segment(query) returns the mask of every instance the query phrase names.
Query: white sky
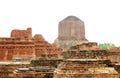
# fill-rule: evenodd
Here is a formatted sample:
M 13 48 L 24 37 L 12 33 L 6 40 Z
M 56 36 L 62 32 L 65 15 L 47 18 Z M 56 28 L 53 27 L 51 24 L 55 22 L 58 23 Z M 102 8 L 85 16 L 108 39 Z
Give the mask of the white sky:
M 33 36 L 36 34 L 42 34 L 45 39 L 49 42 L 51 43 L 57 38 L 58 34 L 58 24 L 61 20 L 70 15 L 72 15 L 76 16 L 82 20 L 84 21 L 85 25 L 86 37 L 89 41 L 93 42 L 104 43 L 113 43 L 120 46 L 120 4 L 120 0 L 0 0 L 0 37 L 10 37 L 10 34 L 11 30 L 16 29 L 25 29 L 29 27 L 31 27 L 33 30 Z

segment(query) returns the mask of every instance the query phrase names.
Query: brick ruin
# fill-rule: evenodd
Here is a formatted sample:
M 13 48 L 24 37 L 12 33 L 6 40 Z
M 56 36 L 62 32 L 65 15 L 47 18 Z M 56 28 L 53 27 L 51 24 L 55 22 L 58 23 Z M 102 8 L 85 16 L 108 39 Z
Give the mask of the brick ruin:
M 22 40 L 24 39 L 16 38 L 0 38 L 0 60 L 3 61 L 13 61 L 15 57 L 16 58 L 19 57 L 23 57 L 23 61 L 24 60 L 27 58 L 28 61 L 30 58 L 35 58 L 33 57 L 34 55 L 34 44 L 33 40 L 30 40 L 30 41 L 26 39 Z
M 116 70 L 112 67 L 109 67 L 107 64 L 107 60 L 90 59 L 89 59 L 69 59 L 65 60 L 59 64 L 58 68 L 54 71 L 54 77 L 52 78 L 119 78 L 117 71 L 114 71 Z
M 37 59 L 40 58 L 41 55 L 43 55 L 47 57 L 49 59 L 54 59 L 60 57 L 61 52 L 62 54 L 62 49 L 61 48 L 57 48 L 46 41 L 43 39 L 45 38 L 41 37 L 43 36 L 38 34 L 34 36 L 35 46 L 35 54 Z
M 19 38 L 26 39 L 24 38 L 28 39 L 31 39 L 32 37 L 32 28 L 27 28 L 27 30 L 20 30 L 16 29 L 12 30 L 11 35 L 12 38 Z
M 70 78 L 74 77 L 79 78 L 91 78 L 95 77 L 102 78 L 118 78 L 120 77 L 119 74 L 119 67 L 114 65 L 114 61 L 111 61 L 110 55 L 111 56 L 120 56 L 115 53 L 112 53 L 107 50 L 103 50 L 98 48 L 97 43 L 91 42 L 90 43 L 86 43 L 79 45 L 74 46 L 72 47 L 68 50 L 64 52 L 62 52 L 61 57 L 62 55 L 62 59 L 56 59 L 52 60 L 45 58 L 45 57 L 38 60 L 33 60 L 31 63 L 31 64 L 33 67 L 37 67 L 40 75 L 40 72 L 42 76 L 43 72 L 45 76 L 49 76 L 49 78 Z M 51 68 L 55 68 L 54 69 L 52 73 L 50 70 L 47 70 Z M 116 70 L 114 69 L 115 67 L 116 69 Z M 116 61 L 117 63 L 117 60 Z M 50 73 L 52 74 L 49 74 Z
M 120 76 L 120 49 L 119 47 L 113 49 L 107 50 L 105 50 L 99 49 L 97 43 L 93 42 L 88 42 L 88 41 L 85 37 L 85 33 L 84 22 L 82 21 L 78 18 L 74 16 L 69 16 L 59 23 L 59 29 L 58 38 L 56 39 L 55 44 L 51 44 L 46 41 L 41 34 L 37 34 L 32 37 L 32 28 L 28 28 L 25 30 L 12 30 L 10 38 L 0 38 L 0 61 L 16 61 L 19 59 L 30 62 L 31 60 L 31 63 L 27 65 L 27 64 L 18 65 L 14 64 L 1 65 L 0 68 L 0 77 L 7 77 L 12 74 L 11 78 L 15 76 L 14 78 L 63 78 L 75 78 L 73 77 L 80 78 L 91 78 L 96 77 L 101 78 L 119 78 Z M 15 69 L 19 69 L 19 67 L 23 67 L 22 72 L 21 70 L 17 72 L 13 73 L 14 68 Z M 25 71 L 23 69 L 26 69 L 30 68 L 32 65 L 32 69 Z M 22 73 L 25 72 L 27 73 Z
M 109 54 L 108 58 L 112 61 L 118 63 L 120 63 L 120 47 L 116 47 L 114 48 L 106 51 L 110 52 L 109 53 Z
M 98 48 L 97 43 L 93 43 L 92 42 L 88 43 L 84 43 L 80 45 L 72 46 L 69 50 L 62 53 L 63 58 L 64 58 L 62 62 L 59 64 L 57 68 L 54 72 L 54 78 L 74 78 L 72 77 L 79 78 L 95 78 L 93 77 L 98 78 L 119 78 L 120 76 L 120 64 L 119 66 L 120 61 L 119 57 L 120 55 L 120 51 L 115 51 L 116 48 L 111 50 L 103 50 Z
M 76 54 L 77 56 L 78 54 L 78 58 L 80 58 L 82 57 L 82 59 L 88 58 L 92 58 L 101 59 L 108 60 L 108 59 L 115 63 L 116 61 L 116 63 L 120 63 L 120 56 L 119 58 L 120 54 L 120 48 L 118 47 L 112 48 L 114 49 L 107 50 L 103 50 L 99 48 L 96 42 L 91 42 L 87 43 L 84 43 L 80 45 L 72 46 L 67 52 L 63 52 L 62 54 L 64 57 L 65 58 L 70 57 L 68 58 L 73 57 L 75 58 L 75 55 L 76 57 L 77 58 Z
M 31 71 L 27 71 L 27 73 L 15 73 L 13 74 L 17 77 L 14 78 L 22 78 L 26 77 L 39 78 L 49 77 L 50 78 L 69 78 L 73 77 L 82 78 L 91 78 L 96 77 L 101 78 L 110 78 L 115 77 L 113 78 L 118 78 L 120 77 L 120 73 L 119 72 L 120 67 L 118 64 L 116 67 L 115 61 L 111 61 L 110 60 L 111 58 L 108 56 L 119 56 L 118 54 L 114 53 L 110 52 L 107 50 L 102 50 L 98 48 L 97 43 L 95 43 L 89 42 L 91 43 L 86 43 L 79 45 L 74 46 L 70 48 L 70 49 L 66 51 L 61 54 L 62 57 L 60 58 L 49 59 L 48 56 L 43 54 L 40 58 L 36 60 L 32 60 L 30 66 L 31 66 L 35 69 Z M 116 59 L 116 63 L 120 61 L 119 60 L 117 61 Z M 113 59 L 114 60 L 114 57 Z
M 11 37 L 9 38 L 0 38 L 0 61 L 15 61 L 15 59 L 22 59 L 22 61 L 29 61 L 33 59 L 37 59 L 42 55 L 50 56 L 48 57 L 51 59 L 60 57 L 59 56 L 59 55 L 62 51 L 62 49 L 61 48 L 57 48 L 51 44 L 46 41 L 42 36 L 43 35 L 37 34 L 33 37 L 32 36 L 32 28 L 27 28 L 27 30 L 12 30 L 11 35 Z

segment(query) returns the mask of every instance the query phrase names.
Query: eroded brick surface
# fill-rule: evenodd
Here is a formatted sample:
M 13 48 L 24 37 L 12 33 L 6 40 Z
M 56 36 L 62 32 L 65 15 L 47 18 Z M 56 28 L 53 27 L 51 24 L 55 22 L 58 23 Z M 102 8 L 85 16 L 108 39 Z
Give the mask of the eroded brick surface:
M 9 61 L 7 60 L 11 61 L 15 59 L 16 58 L 22 58 L 23 60 L 30 61 L 32 59 L 36 59 L 40 58 L 41 55 L 46 55 L 46 56 L 50 55 L 55 58 L 57 58 L 62 51 L 62 49 L 61 48 L 57 48 L 51 44 L 46 41 L 42 36 L 43 35 L 37 34 L 33 37 L 32 36 L 32 30 L 33 29 L 29 28 L 26 30 L 12 30 L 11 35 L 11 37 L 9 38 L 0 38 L 0 61 Z

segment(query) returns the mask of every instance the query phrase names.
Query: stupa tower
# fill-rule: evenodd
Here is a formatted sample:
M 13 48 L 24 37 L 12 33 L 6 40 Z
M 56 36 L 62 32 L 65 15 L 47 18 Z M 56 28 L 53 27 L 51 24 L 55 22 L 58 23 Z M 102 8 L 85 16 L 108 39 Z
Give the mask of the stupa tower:
M 84 22 L 78 18 L 74 16 L 69 16 L 67 17 L 61 21 L 59 22 L 58 35 L 58 43 L 59 47 L 66 48 L 68 49 L 69 48 L 72 46 L 74 46 L 78 44 L 87 43 L 88 41 L 85 37 L 85 29 Z

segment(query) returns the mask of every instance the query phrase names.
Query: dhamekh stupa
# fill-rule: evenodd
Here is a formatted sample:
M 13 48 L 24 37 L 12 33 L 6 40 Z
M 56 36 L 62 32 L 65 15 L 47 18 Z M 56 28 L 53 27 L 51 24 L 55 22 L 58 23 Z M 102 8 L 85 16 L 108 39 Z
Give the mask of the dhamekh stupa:
M 75 16 L 69 16 L 67 17 L 61 21 L 59 23 L 58 33 L 58 37 L 57 42 L 59 47 L 61 47 L 65 49 L 69 49 L 72 45 L 73 46 L 84 43 L 88 43 L 88 41 L 85 37 L 85 29 L 84 22 Z

